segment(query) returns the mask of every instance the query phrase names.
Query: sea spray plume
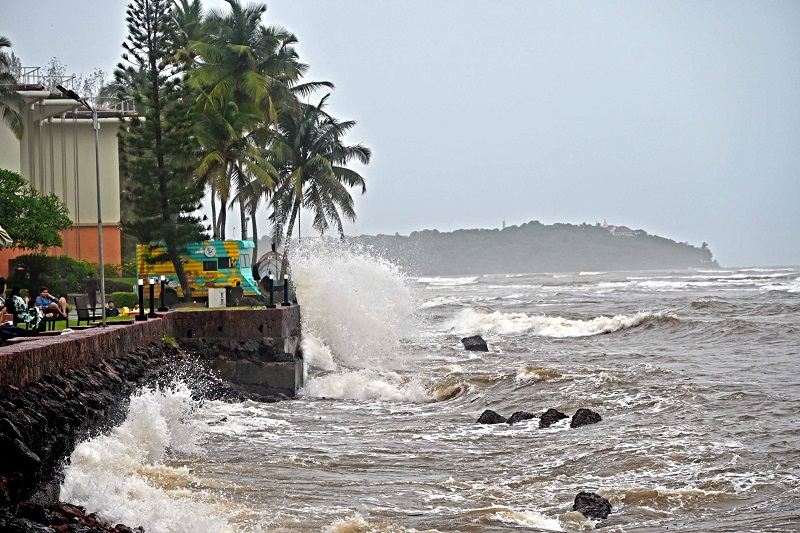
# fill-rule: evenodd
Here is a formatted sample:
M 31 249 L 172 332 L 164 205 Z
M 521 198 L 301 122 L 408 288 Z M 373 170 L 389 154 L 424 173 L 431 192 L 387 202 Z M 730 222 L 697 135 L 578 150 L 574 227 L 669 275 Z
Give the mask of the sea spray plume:
M 403 365 L 400 356 L 400 340 L 403 329 L 413 327 L 413 297 L 405 277 L 396 265 L 370 254 L 362 248 L 347 246 L 344 242 L 322 239 L 307 239 L 291 256 L 292 273 L 303 315 L 304 355 L 309 366 L 332 369 L 332 364 L 353 368 L 394 369 Z M 319 350 L 320 344 L 313 345 L 312 338 L 330 348 L 330 357 Z
M 198 452 L 195 430 L 189 416 L 193 403 L 188 387 L 175 386 L 172 390 L 145 389 L 132 397 L 126 420 L 110 432 L 79 444 L 71 454 L 61 489 L 61 498 L 84 507 L 110 522 L 142 525 L 146 531 L 171 531 L 176 532 L 223 531 L 227 521 L 216 515 L 213 504 L 196 502 L 181 489 L 192 482 L 188 469 L 168 467 L 162 463 L 170 453 L 185 454 Z

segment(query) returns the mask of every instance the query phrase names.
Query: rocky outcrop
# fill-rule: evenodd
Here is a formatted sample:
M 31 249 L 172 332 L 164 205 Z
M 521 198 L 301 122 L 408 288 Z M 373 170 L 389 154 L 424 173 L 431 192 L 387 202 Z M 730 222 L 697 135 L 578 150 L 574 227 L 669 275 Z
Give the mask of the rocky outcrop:
M 517 411 L 512 414 L 506 422 L 510 425 L 523 421 L 531 419 L 536 417 L 535 415 L 529 412 L 525 411 Z
M 541 415 L 539 422 L 539 428 L 545 429 L 549 427 L 553 424 L 563 419 L 567 418 L 569 416 L 553 408 L 549 408 L 546 412 Z
M 474 336 L 466 337 L 461 339 L 461 341 L 467 351 L 479 351 L 488 352 L 488 347 L 486 342 L 479 334 Z
M 174 346 L 167 344 L 151 344 L 132 353 L 56 374 L 47 374 L 40 380 L 19 388 L 9 385 L 0 388 L 0 507 L 12 506 L 30 500 L 45 505 L 54 504 L 58 497 L 57 488 L 61 480 L 60 464 L 71 453 L 76 443 L 92 432 L 112 426 L 124 419 L 129 396 L 134 390 L 146 385 L 161 386 L 180 378 L 192 383 L 194 392 L 210 399 L 236 400 L 244 396 L 213 376 L 195 361 L 186 359 Z
M 594 519 L 606 519 L 611 512 L 612 506 L 608 500 L 594 493 L 586 492 L 581 492 L 576 495 L 572 511 L 578 511 L 586 517 Z
M 507 423 L 511 425 L 530 419 L 536 418 L 536 415 L 526 411 L 518 411 L 513 413 L 508 419 L 492 410 L 487 409 L 482 413 L 477 422 L 481 424 L 492 424 Z M 597 413 L 589 409 L 581 408 L 573 415 L 570 425 L 571 428 L 576 428 L 584 425 L 593 424 L 601 421 L 602 417 Z M 539 428 L 547 428 L 559 421 L 570 417 L 554 408 L 550 408 L 539 417 Z
M 0 509 L 0 530 L 21 533 L 45 533 L 55 531 L 90 533 L 143 533 L 143 528 L 132 529 L 122 524 L 113 525 L 100 521 L 95 514 L 87 514 L 84 508 L 60 502 L 47 507 L 34 504 L 24 504 L 18 507 L 13 514 L 8 510 Z
M 593 424 L 602 421 L 602 417 L 597 413 L 589 409 L 584 408 L 580 408 L 573 416 L 570 422 L 570 428 L 576 428 L 585 425 Z
M 482 413 L 477 422 L 477 423 L 482 424 L 499 424 L 504 423 L 508 420 L 499 414 L 492 410 L 487 409 Z

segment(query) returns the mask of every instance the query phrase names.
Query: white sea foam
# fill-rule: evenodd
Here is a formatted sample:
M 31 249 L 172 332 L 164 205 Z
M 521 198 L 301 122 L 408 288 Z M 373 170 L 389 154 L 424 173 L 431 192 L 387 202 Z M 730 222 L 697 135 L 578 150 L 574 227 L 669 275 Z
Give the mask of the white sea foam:
M 579 276 L 594 276 L 606 274 L 608 272 L 597 271 L 599 272 L 588 271 L 586 272 L 579 272 Z
M 583 337 L 612 332 L 636 326 L 653 314 L 641 312 L 631 316 L 619 315 L 612 317 L 601 316 L 588 320 L 572 320 L 559 317 L 552 317 L 544 315 L 529 315 L 522 313 L 509 313 L 493 312 L 480 308 L 471 308 L 460 311 L 448 325 L 453 333 L 462 334 L 509 334 L 513 335 L 526 334 L 548 337 Z
M 519 510 L 505 508 L 494 510 L 493 519 L 500 522 L 518 525 L 539 530 L 554 531 L 559 532 L 564 530 L 557 518 L 553 518 L 538 512 L 529 510 Z
M 800 278 L 782 283 L 772 283 L 761 287 L 761 292 L 769 292 L 773 291 L 780 292 L 796 293 L 800 293 Z
M 186 420 L 192 404 L 190 391 L 182 386 L 174 390 L 162 392 L 146 390 L 132 397 L 126 420 L 108 434 L 99 436 L 78 445 L 70 456 L 61 490 L 61 499 L 81 506 L 112 523 L 124 523 L 132 527 L 141 526 L 148 531 L 193 532 L 218 532 L 227 530 L 227 522 L 213 501 L 202 501 L 203 493 L 187 488 L 197 482 L 186 468 L 169 468 L 163 464 L 168 449 L 185 453 L 197 453 L 194 429 Z
M 362 369 L 354 371 L 330 373 L 317 376 L 309 380 L 299 393 L 303 396 L 343 399 L 377 400 L 401 402 L 428 403 L 434 400 L 420 380 L 390 372 L 380 372 Z
M 336 242 L 308 240 L 292 256 L 293 275 L 297 284 L 298 299 L 303 307 L 303 333 L 305 338 L 315 338 L 316 346 L 304 345 L 313 352 L 308 362 L 313 366 L 318 364 L 322 369 L 332 369 L 335 364 L 353 368 L 392 368 L 397 366 L 401 332 L 411 324 L 414 310 L 413 297 L 405 278 L 395 265 L 361 251 L 349 249 Z M 322 345 L 328 348 L 328 354 L 321 349 Z
M 417 282 L 433 286 L 456 286 L 471 285 L 477 283 L 479 277 L 459 277 L 455 278 L 445 277 L 421 277 L 417 278 Z

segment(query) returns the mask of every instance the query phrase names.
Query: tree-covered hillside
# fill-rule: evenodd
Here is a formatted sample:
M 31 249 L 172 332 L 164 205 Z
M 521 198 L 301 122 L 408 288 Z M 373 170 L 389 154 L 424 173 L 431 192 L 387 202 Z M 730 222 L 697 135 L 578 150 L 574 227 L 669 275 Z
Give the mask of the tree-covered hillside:
M 640 229 L 635 236 L 615 236 L 602 226 L 561 224 L 546 225 L 534 221 L 517 226 L 511 226 L 500 230 L 470 229 L 445 233 L 434 230 L 415 232 L 408 236 L 393 235 L 361 236 L 352 238 L 402 267 L 411 275 L 449 275 L 470 274 L 664 269 L 718 266 L 707 246 L 697 247 L 649 234 Z

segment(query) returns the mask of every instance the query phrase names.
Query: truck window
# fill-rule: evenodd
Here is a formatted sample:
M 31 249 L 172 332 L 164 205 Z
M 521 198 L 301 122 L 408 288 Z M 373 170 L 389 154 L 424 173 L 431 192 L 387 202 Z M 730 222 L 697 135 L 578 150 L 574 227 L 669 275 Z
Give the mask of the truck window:
M 218 269 L 227 269 L 231 268 L 231 258 L 229 257 L 221 257 L 219 258 L 218 259 Z
M 217 271 L 217 261 L 215 260 L 204 260 L 203 263 L 203 271 Z
M 251 261 L 250 255 L 243 254 L 241 255 L 240 256 L 240 267 L 243 268 L 250 268 L 251 264 L 250 259 Z

